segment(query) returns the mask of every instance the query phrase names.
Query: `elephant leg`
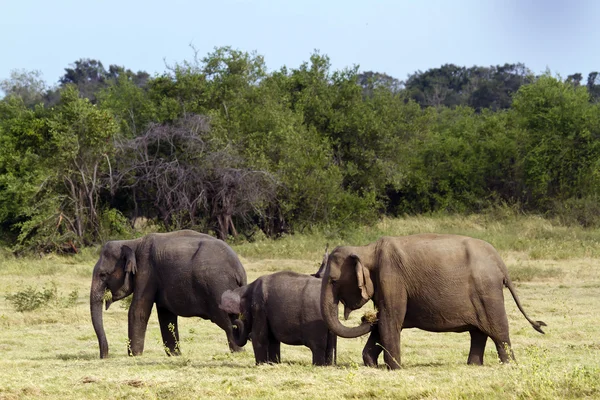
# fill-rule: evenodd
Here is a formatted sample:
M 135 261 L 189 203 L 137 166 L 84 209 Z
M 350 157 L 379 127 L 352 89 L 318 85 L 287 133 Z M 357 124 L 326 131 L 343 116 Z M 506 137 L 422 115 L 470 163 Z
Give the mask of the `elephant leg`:
M 508 323 L 506 323 L 506 329 L 503 329 L 498 332 L 489 335 L 494 342 L 495 343 L 499 358 L 501 363 L 508 363 L 512 361 L 516 361 L 515 358 L 514 353 L 512 349 L 510 340 L 508 332 Z
M 336 359 L 337 353 L 336 355 L 337 349 L 337 336 L 332 332 L 328 330 L 327 333 L 327 344 L 325 352 L 325 365 L 335 365 L 337 360 Z
M 515 360 L 514 354 L 512 350 L 510 341 L 508 320 L 502 298 L 487 303 L 483 302 L 488 323 L 479 329 L 491 338 L 495 344 L 498 354 L 501 363 L 508 363 Z
M 176 356 L 181 354 L 180 343 L 178 329 L 177 315 L 162 307 L 157 307 L 157 311 L 160 328 L 163 341 L 167 355 L 171 356 L 172 355 Z
M 329 333 L 326 329 L 321 332 L 321 330 L 312 333 L 308 332 L 309 338 L 305 345 L 311 350 L 312 354 L 312 364 L 320 366 L 331 365 L 331 355 L 328 354 L 329 348 L 328 342 L 329 340 Z
M 251 337 L 255 358 L 256 364 L 269 363 L 269 343 L 267 335 L 259 335 L 253 331 Z
M 251 337 L 255 358 L 257 364 L 266 363 L 270 362 L 269 356 L 270 334 L 268 326 L 266 314 L 259 306 L 253 306 L 252 310 L 253 322 Z
M 394 322 L 389 323 L 389 326 L 386 326 L 384 317 L 383 319 L 382 317 L 380 325 L 380 334 L 382 349 L 384 353 L 384 361 L 388 368 L 394 370 L 400 368 L 401 364 L 400 341 L 400 329 L 396 327 L 396 323 Z
M 146 299 L 140 296 L 136 297 L 134 292 L 134 298 L 129 309 L 128 320 L 128 331 L 129 345 L 128 352 L 130 356 L 142 355 L 143 354 L 145 337 L 148 321 L 152 310 L 153 302 Z
M 379 326 L 375 325 L 372 330 L 365 346 L 362 353 L 363 361 L 365 366 L 370 367 L 377 367 L 378 363 L 378 358 L 383 350 L 382 346 L 380 344 L 380 339 L 378 327 Z
M 407 301 L 406 296 L 400 298 L 394 297 L 384 303 L 378 313 L 378 317 L 377 330 L 379 334 L 380 342 L 384 356 L 384 361 L 388 368 L 393 370 L 401 368 L 401 346 L 400 339 L 402 327 L 406 313 Z
M 268 359 L 269 363 L 273 363 L 277 364 L 281 362 L 280 353 L 280 345 L 281 343 L 273 338 L 270 338 L 268 346 Z
M 502 338 L 497 338 L 491 337 L 494 342 L 495 343 L 499 358 L 501 363 L 508 363 L 512 361 L 516 361 L 511 345 L 510 340 L 508 336 Z
M 313 346 L 309 348 L 311 348 L 312 356 L 312 364 L 315 365 L 320 366 L 329 365 L 331 364 L 327 364 L 326 347 L 320 346 Z
M 488 335 L 482 332 L 479 329 L 475 328 L 469 331 L 471 339 L 471 343 L 470 352 L 468 358 L 467 364 L 483 365 L 483 361 L 484 353 Z

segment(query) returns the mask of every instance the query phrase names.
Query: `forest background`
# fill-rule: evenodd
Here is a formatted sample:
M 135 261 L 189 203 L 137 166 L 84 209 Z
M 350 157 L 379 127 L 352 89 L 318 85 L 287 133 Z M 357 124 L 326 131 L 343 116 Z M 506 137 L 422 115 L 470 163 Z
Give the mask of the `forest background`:
M 564 78 L 547 73 L 536 76 L 523 64 L 463 67 L 451 64 L 413 73 L 403 82 L 382 72 L 360 71 L 359 65 L 333 71 L 328 56 L 315 52 L 300 67 L 269 71 L 261 54 L 221 46 L 203 57 L 193 48 L 191 60 L 165 66 L 165 72 L 154 76 L 112 64 L 106 69 L 99 60 L 81 59 L 66 68 L 56 87 L 46 84 L 38 71 L 14 70 L 0 85 L 5 95 L 0 101 L 0 241 L 15 252 L 75 252 L 111 238 L 132 237 L 135 227 L 151 225 L 153 230 L 195 229 L 224 239 L 272 237 L 315 230 L 340 238 L 356 226 L 374 224 L 383 217 L 436 213 L 477 213 L 503 207 L 588 227 L 600 227 L 600 76 L 594 71 L 585 78 L 578 72 Z

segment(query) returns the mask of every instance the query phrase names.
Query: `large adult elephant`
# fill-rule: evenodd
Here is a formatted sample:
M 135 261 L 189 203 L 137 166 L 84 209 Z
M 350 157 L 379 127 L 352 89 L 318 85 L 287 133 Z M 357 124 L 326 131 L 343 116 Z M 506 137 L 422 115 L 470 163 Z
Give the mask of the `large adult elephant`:
M 90 294 L 90 306 L 92 322 L 99 342 L 100 359 L 108 356 L 108 344 L 103 326 L 102 306 L 105 289 L 111 290 L 112 299 L 106 301 L 106 310 L 114 302 L 134 293 L 128 316 L 129 355 L 140 355 L 143 351 L 148 320 L 155 302 L 162 336 L 168 355 L 180 354 L 177 316 L 198 317 L 211 320 L 226 332 L 231 351 L 240 351 L 233 338 L 232 321 L 225 312 L 219 309 L 220 296 L 225 290 L 239 288 L 247 283 L 246 273 L 237 255 L 226 243 L 211 236 L 188 230 L 167 233 L 155 233 L 133 240 L 109 241 L 102 248 L 99 259 L 94 268 Z
M 336 247 L 329 256 L 324 273 L 321 295 L 321 305 L 324 318 L 330 330 L 341 337 L 352 338 L 372 332 L 363 351 L 363 360 L 367 366 L 376 366 L 379 354 L 384 351 L 384 361 L 390 369 L 400 368 L 400 333 L 403 328 L 417 328 L 434 332 L 470 332 L 471 343 L 468 364 L 483 364 L 484 350 L 488 336 L 494 341 L 501 362 L 507 362 L 515 357 L 510 348 L 509 327 L 504 305 L 503 286 L 508 287 L 519 309 L 535 330 L 544 333 L 541 328 L 546 323 L 531 320 L 524 311 L 509 277 L 506 266 L 493 246 L 484 241 L 464 236 L 432 234 L 420 234 L 400 237 L 384 237 L 369 245 L 354 247 L 348 246 Z M 377 309 L 378 323 L 372 327 L 367 321 L 356 327 L 348 327 L 341 324 L 338 318 L 338 302 L 343 302 L 346 318 L 350 312 L 363 306 L 371 298 Z

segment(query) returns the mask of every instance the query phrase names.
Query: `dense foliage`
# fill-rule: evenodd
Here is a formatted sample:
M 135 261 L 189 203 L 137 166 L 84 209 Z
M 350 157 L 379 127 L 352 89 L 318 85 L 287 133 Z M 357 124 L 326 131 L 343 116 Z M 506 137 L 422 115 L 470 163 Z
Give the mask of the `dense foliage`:
M 57 87 L 48 87 L 36 71 L 15 71 L 0 84 L 5 96 L 0 102 L 0 236 L 16 250 L 67 251 L 127 233 L 136 220 L 153 221 L 167 229 L 191 227 L 224 237 L 261 232 L 271 237 L 318 226 L 338 231 L 349 226 L 373 222 L 382 214 L 477 211 L 502 203 L 528 211 L 554 214 L 588 226 L 599 222 L 600 168 L 600 82 L 597 72 L 589 73 L 586 85 L 580 73 L 563 80 L 548 73 L 536 77 L 522 64 L 467 68 L 449 65 L 413 74 L 404 83 L 383 73 L 361 72 L 355 67 L 332 72 L 328 57 L 317 53 L 297 68 L 269 71 L 260 55 L 223 47 L 203 57 L 169 66 L 164 73 L 153 77 L 112 64 L 107 71 L 100 61 L 82 59 L 67 68 Z

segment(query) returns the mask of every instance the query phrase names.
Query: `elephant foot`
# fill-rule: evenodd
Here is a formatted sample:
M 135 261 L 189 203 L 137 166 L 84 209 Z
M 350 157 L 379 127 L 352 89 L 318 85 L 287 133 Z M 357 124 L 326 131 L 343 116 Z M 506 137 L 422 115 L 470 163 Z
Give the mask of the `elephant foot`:
M 181 351 L 178 349 L 165 349 L 167 356 L 179 356 L 181 355 Z
M 483 364 L 483 358 L 479 357 L 472 357 L 470 356 L 467 361 L 468 366 L 469 365 L 473 365 L 482 366 Z
M 370 367 L 377 368 L 378 366 L 377 361 L 377 357 L 373 357 L 372 355 L 367 354 L 363 354 L 363 360 L 364 364 L 366 367 Z

